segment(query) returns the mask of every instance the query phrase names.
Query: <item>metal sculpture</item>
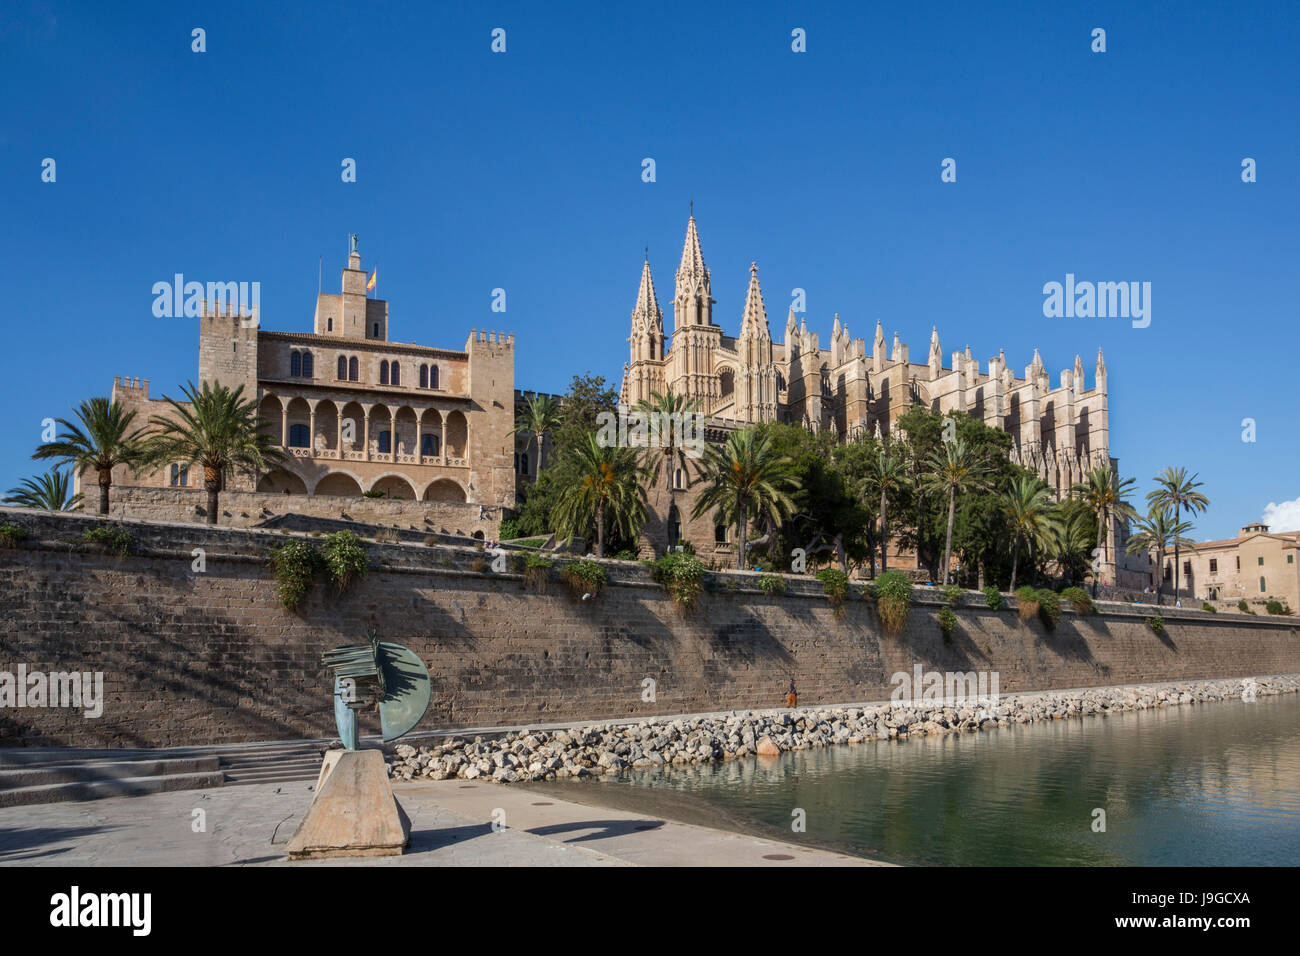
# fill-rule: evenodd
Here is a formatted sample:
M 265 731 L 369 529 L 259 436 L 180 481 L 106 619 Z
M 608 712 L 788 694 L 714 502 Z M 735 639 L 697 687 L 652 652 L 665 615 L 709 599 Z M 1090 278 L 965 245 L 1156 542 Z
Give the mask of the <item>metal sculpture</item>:
M 357 750 L 359 746 L 358 710 L 378 708 L 383 739 L 387 743 L 411 731 L 425 715 L 431 698 L 431 683 L 427 669 L 417 654 L 404 646 L 379 640 L 376 627 L 368 630 L 368 644 L 336 648 L 323 654 L 323 663 L 334 670 L 334 711 L 340 739 L 347 750 Z

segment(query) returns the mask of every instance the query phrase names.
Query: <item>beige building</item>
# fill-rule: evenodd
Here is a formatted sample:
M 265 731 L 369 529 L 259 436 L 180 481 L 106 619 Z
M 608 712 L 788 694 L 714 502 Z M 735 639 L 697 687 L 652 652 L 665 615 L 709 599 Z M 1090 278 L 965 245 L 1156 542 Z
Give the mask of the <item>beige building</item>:
M 1197 543 L 1194 552 L 1181 551 L 1180 588 L 1199 599 L 1234 603 L 1242 599 L 1255 603 L 1265 603 L 1270 600 L 1281 601 L 1294 611 L 1300 609 L 1300 531 L 1271 533 L 1267 524 L 1255 523 L 1243 527 L 1236 538 Z M 1174 568 L 1173 554 L 1166 554 L 1163 572 L 1165 587 L 1172 588 Z
M 312 497 L 354 497 L 377 491 L 389 498 L 449 505 L 492 506 L 494 513 L 515 504 L 516 450 L 513 334 L 472 330 L 460 350 L 394 341 L 390 336 L 388 301 L 366 296 L 367 275 L 354 248 L 342 273 L 342 292 L 318 294 L 311 332 L 271 332 L 259 328 L 259 317 L 205 302 L 200 322 L 198 380 L 240 387 L 257 402 L 263 426 L 291 457 L 287 465 L 255 478 L 235 477 L 228 489 Z M 116 488 L 202 488 L 202 478 L 176 465 L 148 476 L 117 469 L 112 479 Z M 115 378 L 111 396 L 137 412 L 138 424 L 169 409 L 163 400 L 149 396 L 149 381 Z
M 862 435 L 884 436 L 896 432 L 898 419 L 914 406 L 926 406 L 942 413 L 959 409 L 1013 436 L 1012 460 L 1036 472 L 1061 496 L 1091 468 L 1117 465 L 1109 455 L 1107 371 L 1100 349 L 1089 388 L 1081 356 L 1060 372 L 1055 388 L 1038 351 L 1019 377 L 1001 352 L 981 364 L 968 347 L 952 352 L 945 367 L 938 330 L 933 328 L 925 364 L 911 363 L 908 346 L 894 332 L 891 347 L 878 320 L 871 343 L 852 335 L 836 313 L 827 348 L 790 307 L 781 342 L 772 337 L 756 264 L 751 264 L 737 335 L 730 335 L 714 320 L 710 270 L 706 267 L 694 215 L 688 221 L 681 260 L 675 276 L 671 341 L 666 333 L 648 258 L 644 265 L 631 319 L 630 358 L 624 367 L 620 402 L 627 408 L 657 392 L 695 397 L 708 418 L 708 437 L 717 441 L 729 430 L 769 420 L 802 425 L 814 431 L 831 430 L 843 441 Z M 698 553 L 723 561 L 735 560 L 726 529 L 715 528 L 709 519 L 690 520 L 691 493 L 655 489 L 644 545 L 657 550 L 678 538 L 690 541 Z M 1111 530 L 1110 564 L 1102 580 L 1114 583 L 1115 528 Z

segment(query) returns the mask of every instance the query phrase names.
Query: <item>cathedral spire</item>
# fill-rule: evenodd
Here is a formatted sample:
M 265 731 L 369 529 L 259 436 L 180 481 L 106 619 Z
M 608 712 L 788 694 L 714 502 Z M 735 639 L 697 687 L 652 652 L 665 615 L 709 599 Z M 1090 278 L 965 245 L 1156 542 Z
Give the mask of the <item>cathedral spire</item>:
M 689 220 L 679 269 L 677 274 L 678 288 L 679 294 L 682 290 L 683 280 L 689 278 L 701 283 L 707 279 L 708 271 L 704 263 L 695 219 L 692 214 Z
M 651 321 L 658 317 L 661 321 L 662 313 L 658 304 L 647 252 L 633 314 L 634 320 L 639 316 Z
M 770 332 L 758 277 L 758 269 L 756 263 L 751 263 L 750 278 L 740 332 L 740 339 L 756 336 L 763 338 L 770 338 Z
M 712 303 L 710 273 L 704 262 L 695 219 L 692 214 L 689 220 L 679 269 L 676 274 L 676 285 L 674 299 L 674 328 L 679 329 L 690 326 L 712 326 Z

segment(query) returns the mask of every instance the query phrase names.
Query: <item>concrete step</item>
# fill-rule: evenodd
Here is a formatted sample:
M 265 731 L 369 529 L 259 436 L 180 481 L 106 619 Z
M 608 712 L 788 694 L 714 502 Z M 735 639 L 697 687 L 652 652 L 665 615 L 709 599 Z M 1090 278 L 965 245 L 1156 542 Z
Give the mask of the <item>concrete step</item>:
M 219 771 L 219 757 L 210 756 L 175 759 L 30 763 L 8 769 L 0 769 L 0 791 L 50 784 L 74 783 L 210 772 Z
M 223 786 L 225 776 L 219 771 L 200 772 L 100 780 L 54 783 L 0 790 L 0 807 L 19 806 L 68 801 L 87 801 L 109 797 L 142 795 L 179 790 L 212 788 Z

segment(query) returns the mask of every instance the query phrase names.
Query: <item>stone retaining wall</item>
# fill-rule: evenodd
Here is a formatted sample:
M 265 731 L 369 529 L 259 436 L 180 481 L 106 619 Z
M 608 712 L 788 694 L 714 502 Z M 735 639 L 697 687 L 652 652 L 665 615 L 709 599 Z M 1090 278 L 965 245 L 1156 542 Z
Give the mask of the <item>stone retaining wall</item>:
M 790 579 L 786 594 L 765 595 L 751 572 L 718 575 L 696 610 L 682 614 L 636 562 L 606 562 L 612 584 L 594 600 L 576 601 L 553 579 L 546 594 L 532 593 L 518 573 L 493 574 L 474 549 L 367 544 L 372 570 L 352 593 L 338 598 L 319 583 L 296 615 L 281 609 L 266 559 L 289 536 L 262 531 L 131 521 L 135 554 L 118 558 L 82 541 L 83 530 L 104 523 L 99 517 L 0 509 L 0 522 L 21 526 L 29 536 L 14 549 L 0 549 L 0 672 L 103 671 L 106 703 L 98 720 L 59 708 L 0 709 L 0 744 L 148 747 L 333 735 L 330 690 L 319 656 L 332 646 L 360 642 L 372 622 L 384 639 L 411 646 L 428 665 L 434 682 L 433 705 L 419 729 L 588 720 L 778 706 L 792 677 L 798 682 L 801 706 L 888 699 L 895 672 L 930 671 L 996 672 L 1003 692 L 1300 672 L 1300 640 L 1296 619 L 1160 608 L 1167 630 L 1158 636 L 1143 621 L 1155 608 L 1103 605 L 1096 616 L 1065 611 L 1055 631 L 1020 621 L 1014 608 L 992 611 L 979 593 L 960 601 L 957 630 L 946 641 L 936 621 L 942 597 L 919 589 L 904 634 L 883 634 L 871 602 L 853 599 L 836 615 L 815 579 Z M 207 570 L 193 571 L 194 549 L 202 549 Z

